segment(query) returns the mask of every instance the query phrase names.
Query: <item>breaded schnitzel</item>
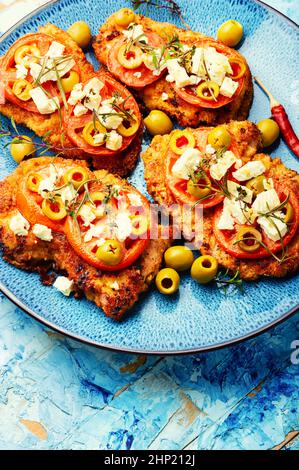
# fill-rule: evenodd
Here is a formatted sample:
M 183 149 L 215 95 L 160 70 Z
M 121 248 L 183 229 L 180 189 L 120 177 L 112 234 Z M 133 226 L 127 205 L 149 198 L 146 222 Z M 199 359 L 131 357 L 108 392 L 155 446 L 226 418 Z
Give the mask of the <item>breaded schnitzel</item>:
M 21 183 L 32 174 L 36 175 L 40 171 L 45 171 L 46 167 L 54 164 L 57 169 L 66 167 L 87 169 L 86 163 L 79 160 L 65 160 L 61 158 L 49 158 L 45 157 L 24 162 L 8 177 L 0 183 L 0 234 L 3 256 L 6 261 L 21 269 L 39 272 L 46 283 L 53 283 L 54 279 L 49 280 L 48 272 L 54 271 L 68 277 L 73 283 L 73 289 L 77 298 L 81 292 L 90 300 L 96 303 L 107 315 L 116 320 L 120 320 L 126 311 L 134 305 L 141 293 L 147 290 L 155 277 L 160 267 L 164 252 L 170 244 L 169 240 L 162 239 L 150 240 L 141 254 L 133 263 L 120 271 L 106 272 L 93 266 L 80 256 L 77 251 L 73 249 L 65 233 L 52 230 L 52 240 L 42 239 L 35 235 L 34 212 L 31 205 L 31 213 L 30 228 L 27 224 L 27 235 L 17 235 L 12 229 L 12 218 L 18 216 L 20 208 L 17 203 Z M 100 169 L 92 176 L 108 187 L 119 187 L 118 191 L 125 191 L 138 197 L 138 192 L 125 181 Z M 94 227 L 93 222 L 89 229 Z
M 282 277 L 297 270 L 299 262 L 298 208 L 299 176 L 295 171 L 287 169 L 279 159 L 272 160 L 269 156 L 257 153 L 261 147 L 260 133 L 254 124 L 247 122 L 233 122 L 224 126 L 235 140 L 233 150 L 242 161 L 235 172 L 228 171 L 220 181 L 221 185 L 211 184 L 223 192 L 221 199 L 216 193 L 214 206 L 210 203 L 203 213 L 203 232 L 198 244 L 201 253 L 214 256 L 221 266 L 232 271 L 240 271 L 241 278 L 252 281 L 262 276 Z M 175 192 L 176 186 L 171 185 L 172 181 L 169 177 L 168 165 L 171 140 L 176 131 L 168 135 L 155 137 L 150 146 L 142 156 L 145 166 L 145 175 L 148 191 L 157 202 L 168 206 L 181 201 L 176 198 L 187 194 L 190 206 L 196 203 L 191 197 L 181 180 L 179 188 L 185 188 Z M 252 233 L 260 240 L 261 232 L 266 246 L 258 244 L 254 251 L 250 245 L 243 250 L 239 249 L 239 234 L 242 229 L 246 240 L 251 240 Z M 215 175 L 215 169 L 219 169 L 225 154 L 212 159 L 213 165 L 204 174 L 211 178 L 211 174 Z M 200 135 L 206 131 L 202 128 L 194 131 L 197 138 L 197 144 L 202 151 Z M 236 201 L 228 189 L 237 191 Z M 290 211 L 291 217 L 286 221 L 285 211 Z M 287 246 L 282 248 L 282 239 L 287 239 Z M 202 200 L 203 208 L 207 201 L 214 201 L 208 198 Z M 253 219 L 252 200 L 256 213 Z M 249 162 L 259 162 L 253 165 L 245 166 Z M 263 202 L 266 201 L 266 209 L 262 209 Z M 254 188 L 257 183 L 258 191 Z M 262 223 L 263 231 L 259 228 Z M 197 149 L 193 155 L 197 156 Z M 256 172 L 252 178 L 252 171 Z
M 43 114 L 31 111 L 32 104 L 26 109 L 28 101 L 25 97 L 26 101 L 11 102 L 8 98 L 5 103 L 0 105 L 0 112 L 7 117 L 14 119 L 15 123 L 25 125 L 35 132 L 38 136 L 44 138 L 45 142 L 55 151 L 67 157 L 88 159 L 93 162 L 95 169 L 103 168 L 120 176 L 126 176 L 131 173 L 136 164 L 141 147 L 141 137 L 142 131 L 141 118 L 138 114 L 137 118 L 140 125 L 139 129 L 135 136 L 130 137 L 130 142 L 125 146 L 111 147 L 111 150 L 106 150 L 104 157 L 97 155 L 91 155 L 94 150 L 90 145 L 88 148 L 86 142 L 81 142 L 77 139 L 71 139 L 70 134 L 71 122 L 66 112 L 65 103 L 61 103 L 61 109 L 47 114 Z M 39 29 L 37 34 L 42 34 L 53 40 L 55 45 L 64 45 L 69 55 L 75 64 L 76 70 L 79 70 L 81 82 L 85 83 L 95 77 L 104 84 L 107 79 L 112 94 L 113 93 L 112 87 L 119 89 L 135 108 L 137 115 L 139 111 L 134 99 L 129 94 L 123 86 L 114 81 L 112 77 L 102 71 L 95 74 L 93 67 L 87 60 L 82 50 L 71 38 L 68 33 L 51 24 L 47 24 Z M 81 103 L 77 108 L 81 113 L 87 111 Z M 29 34 L 21 39 L 23 43 L 27 37 L 35 37 Z M 84 120 L 88 116 L 82 116 L 82 127 L 84 127 Z M 112 148 L 119 148 L 117 154 Z M 2 62 L 9 59 L 3 57 Z M 60 58 L 56 61 L 63 61 Z M 77 121 L 81 114 L 78 114 Z
M 209 38 L 200 33 L 182 29 L 168 23 L 156 22 L 142 15 L 135 15 L 134 21 L 137 25 L 141 25 L 145 34 L 150 38 L 154 34 L 164 40 L 164 44 L 173 41 L 176 37 L 176 42 L 189 47 L 206 44 L 232 55 L 235 61 L 243 64 L 244 69 L 242 89 L 231 102 L 215 109 L 212 100 L 209 106 L 202 107 L 198 104 L 194 106 L 188 97 L 188 102 L 181 96 L 188 96 L 167 80 L 163 71 L 161 75 L 157 75 L 153 82 L 142 86 L 142 79 L 140 78 L 140 85 L 134 77 L 138 77 L 138 73 L 145 73 L 142 66 L 130 77 L 132 89 L 136 88 L 134 92 L 149 110 L 160 109 L 176 119 L 180 125 L 185 126 L 197 127 L 201 124 L 212 125 L 228 122 L 232 120 L 243 120 L 247 118 L 253 97 L 253 88 L 250 70 L 243 56 L 236 51 L 226 48 L 221 44 L 216 42 L 213 38 Z M 116 13 L 113 13 L 101 27 L 93 45 L 95 53 L 99 61 L 106 66 L 108 70 L 129 86 L 131 84 L 126 80 L 124 69 L 115 67 L 115 57 L 112 61 L 112 52 L 123 36 L 124 28 L 118 25 L 116 21 Z M 183 73 L 182 68 L 178 72 Z

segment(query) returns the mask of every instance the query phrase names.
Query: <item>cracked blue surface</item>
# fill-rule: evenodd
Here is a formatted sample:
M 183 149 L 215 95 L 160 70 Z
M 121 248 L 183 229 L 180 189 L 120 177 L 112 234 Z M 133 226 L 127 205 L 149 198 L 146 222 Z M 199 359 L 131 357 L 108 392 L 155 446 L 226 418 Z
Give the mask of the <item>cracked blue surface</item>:
M 0 449 L 147 449 L 268 449 L 276 446 L 286 450 L 299 450 L 298 390 L 299 376 L 298 366 L 291 363 L 291 343 L 299 337 L 299 318 L 297 314 L 274 329 L 256 338 L 236 346 L 206 354 L 164 358 L 135 356 L 98 350 L 68 339 L 43 327 L 20 311 L 4 297 L 0 296 Z M 272 0 L 272 5 L 282 9 L 298 21 L 297 1 Z

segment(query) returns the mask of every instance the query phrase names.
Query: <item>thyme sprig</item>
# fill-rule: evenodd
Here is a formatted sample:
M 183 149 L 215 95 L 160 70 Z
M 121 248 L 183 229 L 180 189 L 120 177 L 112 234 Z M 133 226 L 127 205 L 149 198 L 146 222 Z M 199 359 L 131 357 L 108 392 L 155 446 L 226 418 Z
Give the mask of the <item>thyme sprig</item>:
M 190 27 L 185 21 L 183 17 L 183 15 L 181 7 L 173 0 L 132 0 L 132 5 L 134 9 L 135 10 L 139 9 L 142 5 L 146 5 L 146 7 L 152 6 L 159 9 L 163 9 L 167 10 L 172 14 L 178 17 L 185 26 L 186 28 L 190 29 Z

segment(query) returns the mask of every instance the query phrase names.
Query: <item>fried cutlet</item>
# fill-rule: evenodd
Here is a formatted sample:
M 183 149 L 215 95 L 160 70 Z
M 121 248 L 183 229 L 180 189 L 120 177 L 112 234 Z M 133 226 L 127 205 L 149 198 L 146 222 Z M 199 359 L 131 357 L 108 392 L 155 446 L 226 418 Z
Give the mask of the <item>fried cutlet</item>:
M 31 227 L 27 236 L 16 236 L 9 227 L 10 218 L 17 213 L 16 198 L 16 190 L 20 181 L 23 177 L 26 166 L 26 161 L 20 165 L 16 171 L 0 183 L 0 239 L 2 247 L 3 258 L 8 262 L 21 269 L 39 272 L 42 278 L 48 279 L 47 273 L 53 271 L 68 276 L 74 283 L 75 297 L 83 294 L 103 310 L 106 315 L 116 320 L 121 320 L 126 311 L 134 305 L 142 292 L 146 291 L 155 277 L 161 265 L 164 251 L 170 246 L 170 241 L 166 239 L 151 240 L 140 258 L 131 266 L 118 272 L 103 272 L 91 266 L 80 257 L 72 248 L 64 234 L 52 232 L 53 238 L 51 242 L 43 241 L 34 235 Z M 93 174 L 106 184 L 116 184 L 130 187 L 126 181 L 108 173 L 104 170 L 99 170 Z M 86 162 L 76 161 L 78 165 L 84 166 Z M 44 156 L 44 161 L 54 161 Z M 57 158 L 56 162 L 62 159 Z
M 251 74 L 248 66 L 246 69 L 244 86 L 239 96 L 227 105 L 217 109 L 206 109 L 197 107 L 186 102 L 179 97 L 170 83 L 166 81 L 165 76 L 140 90 L 132 90 L 133 93 L 141 99 L 148 110 L 158 109 L 163 111 L 177 120 L 180 125 L 185 126 L 197 127 L 201 124 L 211 125 L 211 126 L 222 123 L 226 123 L 232 120 L 237 120 L 241 121 L 247 118 L 252 103 L 253 95 L 253 87 Z M 199 42 L 201 38 L 207 38 L 203 34 L 179 28 L 169 23 L 161 23 L 141 15 L 135 15 L 134 22 L 143 26 L 144 32 L 148 31 L 152 31 L 158 34 L 167 42 L 173 37 L 177 36 L 180 42 L 190 45 L 190 46 Z M 101 27 L 97 36 L 94 41 L 93 46 L 96 56 L 101 63 L 107 66 L 109 51 L 114 44 L 121 36 L 122 28 L 116 24 L 114 12 Z M 246 63 L 245 59 L 242 55 L 235 51 L 242 61 Z M 167 94 L 168 98 L 165 102 L 162 98 L 163 94 Z

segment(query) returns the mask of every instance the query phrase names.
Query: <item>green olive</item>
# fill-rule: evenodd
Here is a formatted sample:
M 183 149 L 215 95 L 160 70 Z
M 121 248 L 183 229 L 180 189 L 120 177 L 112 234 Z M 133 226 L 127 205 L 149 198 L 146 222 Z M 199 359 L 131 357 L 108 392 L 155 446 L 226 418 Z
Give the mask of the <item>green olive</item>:
M 286 224 L 292 222 L 294 215 L 294 211 L 293 207 L 290 202 L 288 202 L 285 207 L 285 220 L 284 220 Z
M 239 228 L 236 235 L 236 240 L 238 241 L 238 245 L 242 251 L 248 252 L 251 253 L 256 251 L 260 248 L 261 244 L 260 243 L 262 240 L 262 236 L 260 232 L 256 229 L 253 227 L 245 226 Z
M 82 49 L 87 47 L 90 42 L 91 38 L 91 31 L 89 26 L 86 22 L 82 21 L 77 21 L 71 25 L 67 31 L 68 33 L 71 37 Z
M 202 175 L 198 178 L 195 176 L 194 180 L 190 179 L 187 184 L 187 189 L 189 193 L 190 194 L 197 200 L 199 200 L 207 196 L 211 193 L 211 182 L 209 178 L 205 175 Z
M 231 137 L 229 132 L 223 126 L 220 126 L 216 127 L 209 133 L 208 138 L 208 142 L 213 148 L 218 149 L 225 148 L 223 147 L 229 148 L 231 144 Z
M 170 295 L 174 293 L 178 290 L 180 282 L 180 277 L 179 275 L 174 269 L 170 268 L 165 268 L 161 270 L 157 273 L 156 280 L 156 285 L 159 291 L 160 292 L 167 295 Z
M 173 124 L 169 117 L 163 112 L 159 110 L 154 110 L 150 112 L 150 113 L 144 120 L 145 125 L 148 131 L 151 135 L 162 135 L 167 134 L 171 132 L 173 128 Z
M 115 23 L 119 26 L 126 28 L 127 27 L 132 23 L 134 22 L 135 16 L 135 12 L 128 8 L 123 8 L 116 12 L 115 15 Z
M 35 146 L 30 138 L 26 136 L 22 136 L 22 139 L 14 139 L 11 144 L 10 147 L 10 151 L 13 158 L 18 164 L 27 156 L 29 155 L 33 155 L 35 151 Z
M 68 74 L 62 78 L 61 79 L 61 84 L 63 89 L 65 93 L 70 93 L 75 85 L 79 83 L 80 79 L 78 73 L 74 71 L 70 71 L 69 74 Z
M 225 22 L 219 27 L 217 34 L 217 39 L 224 44 L 230 47 L 233 47 L 237 45 L 241 40 L 243 36 L 243 26 L 238 21 L 234 20 L 229 20 Z
M 105 264 L 109 266 L 114 266 L 120 263 L 123 257 L 124 252 L 122 244 L 119 241 L 115 240 L 106 240 L 104 244 L 99 247 L 96 252 L 96 254 L 97 258 Z
M 194 260 L 194 257 L 192 252 L 188 247 L 184 246 L 174 246 L 169 248 L 168 248 L 164 254 L 164 259 L 167 267 L 174 269 L 177 271 L 184 271 L 190 269 L 191 266 Z
M 264 185 L 265 180 L 266 182 L 266 178 L 264 175 L 260 175 L 250 180 L 246 183 L 246 187 L 253 191 L 254 195 L 256 196 L 265 190 Z
M 191 268 L 191 275 L 193 279 L 202 284 L 206 284 L 213 280 L 217 274 L 218 268 L 218 263 L 217 259 L 212 256 L 208 255 L 203 255 L 196 259 L 193 264 Z
M 280 131 L 278 124 L 272 119 L 268 118 L 259 122 L 257 125 L 262 135 L 263 147 L 267 147 L 273 144 L 277 139 L 279 137 Z

